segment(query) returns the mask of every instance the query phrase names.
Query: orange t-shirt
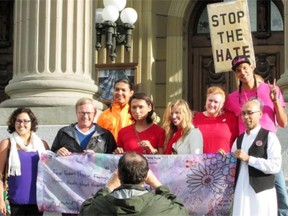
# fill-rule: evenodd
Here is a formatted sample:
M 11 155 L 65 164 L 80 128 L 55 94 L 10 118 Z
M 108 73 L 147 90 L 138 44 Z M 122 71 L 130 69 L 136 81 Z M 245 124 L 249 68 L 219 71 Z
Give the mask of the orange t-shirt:
M 97 124 L 106 129 L 110 131 L 113 135 L 115 139 L 116 141 L 117 139 L 119 130 L 122 128 L 132 124 L 134 122 L 133 121 L 129 112 L 129 104 L 126 104 L 121 110 L 121 108 L 118 103 L 113 103 L 112 107 L 105 110 L 99 115 L 97 122 Z

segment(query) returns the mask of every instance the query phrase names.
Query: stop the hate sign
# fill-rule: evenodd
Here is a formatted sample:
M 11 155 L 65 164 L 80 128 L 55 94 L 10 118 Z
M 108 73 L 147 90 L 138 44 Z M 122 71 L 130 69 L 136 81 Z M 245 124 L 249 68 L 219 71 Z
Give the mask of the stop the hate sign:
M 245 0 L 238 0 L 238 1 L 219 3 L 211 4 L 207 5 L 210 33 L 211 38 L 215 72 L 226 72 L 231 71 L 231 62 L 234 57 L 238 55 L 244 55 L 249 56 L 255 63 L 254 54 L 253 43 L 251 34 L 249 13 L 247 1 Z

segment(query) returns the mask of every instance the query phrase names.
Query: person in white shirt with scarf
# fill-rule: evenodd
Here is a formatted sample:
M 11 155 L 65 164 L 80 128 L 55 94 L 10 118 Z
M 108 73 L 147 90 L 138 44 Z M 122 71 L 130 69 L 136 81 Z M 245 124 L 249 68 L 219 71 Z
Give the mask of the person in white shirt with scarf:
M 1 176 L 0 187 L 0 213 L 6 215 L 6 206 L 3 199 L 3 179 L 6 169 L 4 168 L 8 167 L 8 186 L 9 188 L 8 193 L 11 210 L 11 215 L 44 215 L 38 209 L 36 201 L 36 183 L 38 162 L 40 156 L 44 151 L 49 149 L 47 142 L 39 138 L 36 133 L 38 122 L 32 111 L 28 108 L 17 108 L 11 115 L 8 121 L 8 131 L 10 134 L 9 138 L 2 140 L 0 144 L 0 172 Z

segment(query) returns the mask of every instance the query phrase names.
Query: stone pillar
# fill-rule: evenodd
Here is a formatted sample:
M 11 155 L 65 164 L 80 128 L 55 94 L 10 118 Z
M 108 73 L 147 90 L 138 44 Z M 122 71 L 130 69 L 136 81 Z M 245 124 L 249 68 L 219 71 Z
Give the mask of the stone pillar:
M 33 0 L 27 1 L 15 1 L 14 18 L 14 41 L 13 78 L 5 89 L 5 91 L 11 98 L 1 103 L 0 107 L 14 107 L 23 106 L 37 107 L 74 106 L 78 98 L 83 97 L 88 97 L 92 98 L 99 89 L 92 78 L 92 71 L 94 71 L 94 57 L 93 30 L 94 26 L 93 11 L 93 0 L 47 0 L 43 1 Z
M 187 97 L 187 89 L 185 83 L 183 77 L 188 77 L 187 68 L 188 63 L 186 57 L 187 59 L 187 52 L 188 50 L 186 46 L 187 42 L 184 31 L 186 27 L 188 30 L 188 25 L 184 26 L 185 21 L 186 11 L 189 7 L 194 8 L 193 4 L 196 4 L 196 1 L 171 1 L 171 5 L 169 7 L 167 22 L 167 39 L 166 46 L 167 44 L 166 75 L 166 104 L 169 102 L 179 98 L 183 98 Z M 175 50 L 179 51 L 175 56 Z
M 281 77 L 277 82 L 283 93 L 284 99 L 286 103 L 286 113 L 288 113 L 288 28 L 286 28 L 288 21 L 288 1 L 283 1 L 284 5 L 284 25 L 285 23 L 284 30 L 284 72 L 281 76 Z M 288 138 L 287 131 L 287 127 L 285 128 L 279 128 L 277 132 L 277 135 L 280 141 L 282 149 L 282 167 L 286 180 L 286 186 L 288 186 L 288 144 L 287 140 Z
M 288 103 L 288 27 L 287 29 L 284 25 L 284 72 L 281 76 L 277 83 L 280 87 L 283 93 L 283 95 L 286 103 L 287 101 Z M 288 20 L 288 2 L 286 1 L 284 1 L 284 24 L 286 24 L 287 26 Z

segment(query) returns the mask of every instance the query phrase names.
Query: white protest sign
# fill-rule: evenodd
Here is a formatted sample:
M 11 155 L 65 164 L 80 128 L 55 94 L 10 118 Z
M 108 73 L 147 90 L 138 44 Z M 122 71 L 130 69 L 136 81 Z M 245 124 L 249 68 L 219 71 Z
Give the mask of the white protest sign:
M 234 57 L 238 55 L 245 55 L 251 58 L 254 63 L 255 61 L 253 44 L 250 27 L 250 20 L 249 15 L 248 4 L 246 0 L 240 0 L 236 1 L 228 2 L 211 4 L 207 5 L 208 12 L 208 16 L 213 55 L 215 71 L 216 73 L 221 72 L 226 72 L 231 71 L 231 62 Z

